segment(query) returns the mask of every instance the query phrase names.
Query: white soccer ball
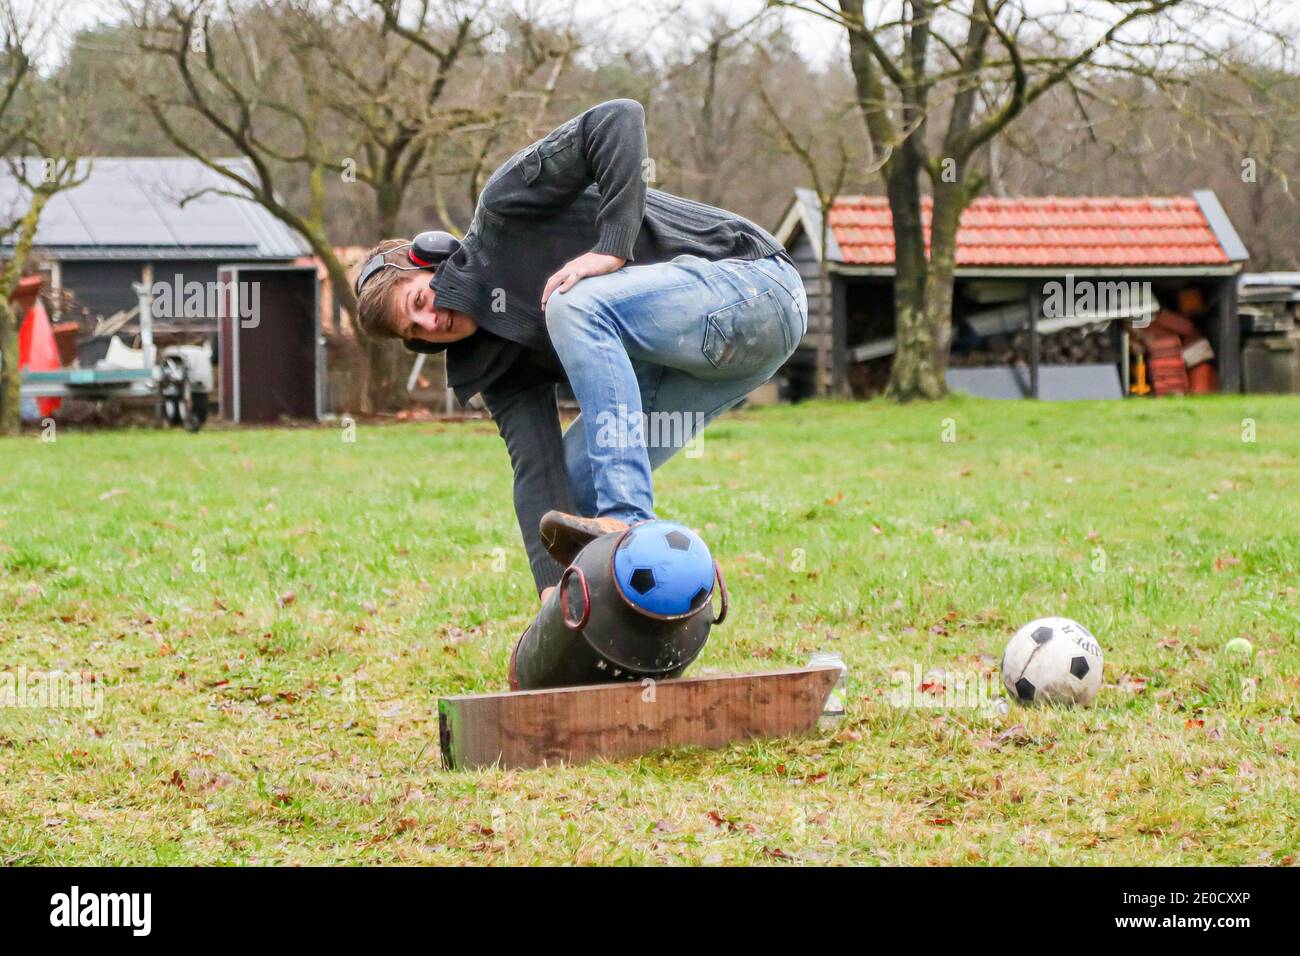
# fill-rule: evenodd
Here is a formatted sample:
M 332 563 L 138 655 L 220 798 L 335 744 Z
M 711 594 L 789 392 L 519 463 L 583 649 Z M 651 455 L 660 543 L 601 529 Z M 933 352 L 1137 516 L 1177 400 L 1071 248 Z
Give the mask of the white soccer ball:
M 1066 705 L 1088 705 L 1101 688 L 1103 665 L 1102 651 L 1096 639 L 1083 625 L 1064 617 L 1049 617 L 1032 621 L 1014 634 L 1003 653 L 1001 664 L 1002 680 L 1010 695 L 1020 703 L 1028 705 L 1043 703 Z

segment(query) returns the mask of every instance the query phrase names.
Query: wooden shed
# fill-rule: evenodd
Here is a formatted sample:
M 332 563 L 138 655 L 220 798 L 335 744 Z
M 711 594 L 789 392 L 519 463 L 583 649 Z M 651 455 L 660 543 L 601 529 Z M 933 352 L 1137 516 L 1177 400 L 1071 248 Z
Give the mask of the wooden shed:
M 1213 192 L 1201 190 L 1188 197 L 980 197 L 963 214 L 958 242 L 949 379 L 952 388 L 994 397 L 1090 398 L 1128 395 L 1131 383 L 1129 334 L 1193 289 L 1205 306 L 1190 318 L 1212 348 L 1219 390 L 1240 391 L 1241 336 L 1236 309 L 1237 279 L 1249 255 Z M 831 297 L 831 380 L 835 393 L 868 397 L 885 387 L 892 359 L 894 254 L 891 213 L 884 196 L 840 196 L 832 206 L 826 254 L 831 288 L 818 288 L 822 219 L 815 193 L 799 188 L 776 234 L 798 264 L 809 296 L 810 332 L 783 371 L 789 397 L 799 399 L 813 393 L 820 300 L 823 291 Z M 923 205 L 928 224 L 929 197 Z
M 311 252 L 306 240 L 250 198 L 240 196 L 236 184 L 195 159 L 166 157 L 97 157 L 80 161 L 81 183 L 51 197 L 40 221 L 33 250 L 44 271 L 53 318 L 77 322 L 81 366 L 92 367 L 103 358 L 112 337 L 131 344 L 139 333 L 137 282 L 149 288 L 154 340 L 160 344 L 209 344 L 223 384 L 217 397 L 223 417 L 232 421 L 273 421 L 283 418 L 315 418 L 321 415 L 325 368 L 319 341 L 318 279 L 314 268 L 294 268 L 294 263 Z M 228 320 L 221 329 L 231 280 L 246 284 L 261 296 L 265 322 L 245 315 L 233 333 Z M 19 206 L 24 183 L 0 168 L 0 208 Z M 245 159 L 217 161 L 251 179 L 255 172 Z

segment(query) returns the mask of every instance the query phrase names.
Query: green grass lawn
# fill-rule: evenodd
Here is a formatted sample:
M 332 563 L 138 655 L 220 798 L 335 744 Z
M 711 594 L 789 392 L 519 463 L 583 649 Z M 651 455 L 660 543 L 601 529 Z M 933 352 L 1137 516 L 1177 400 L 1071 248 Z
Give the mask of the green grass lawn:
M 677 458 L 658 476 L 659 513 L 699 528 L 728 573 L 734 609 L 689 673 L 745 671 L 803 664 L 814 650 L 841 651 L 851 670 L 849 717 L 812 737 L 569 768 L 455 773 L 439 769 L 437 697 L 504 689 L 507 654 L 537 605 L 514 520 L 505 451 L 490 422 L 362 427 L 348 443 L 342 429 L 73 432 L 0 441 L 0 674 L 59 670 L 95 681 L 80 706 L 0 708 L 0 863 L 822 863 L 1293 864 L 1300 839 L 1300 650 L 1300 400 L 1256 397 L 1073 404 L 952 400 L 941 405 L 811 404 L 738 413 L 713 425 L 698 459 Z M 916 672 L 992 676 L 1007 636 L 1034 616 L 1077 617 L 1101 639 L 1106 681 L 1093 708 L 1074 710 L 895 707 L 890 698 Z M 1254 642 L 1254 660 L 1235 661 L 1222 646 L 1239 635 Z

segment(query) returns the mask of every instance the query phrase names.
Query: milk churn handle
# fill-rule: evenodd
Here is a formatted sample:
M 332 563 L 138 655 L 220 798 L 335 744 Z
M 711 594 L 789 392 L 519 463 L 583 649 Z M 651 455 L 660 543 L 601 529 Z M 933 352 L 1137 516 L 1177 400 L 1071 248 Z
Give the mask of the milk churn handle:
M 558 597 L 561 604 L 563 622 L 570 630 L 581 631 L 588 622 L 590 614 L 590 595 L 584 572 L 576 565 L 569 565 L 564 571 L 558 584 Z M 567 593 L 567 586 L 570 576 L 576 572 L 580 582 L 583 605 L 580 619 L 576 621 L 570 619 L 568 615 L 569 608 Z
M 716 579 L 720 592 L 721 606 L 718 614 L 714 619 L 712 623 L 716 625 L 723 623 L 727 615 L 729 604 L 728 593 L 724 577 L 718 562 L 714 560 L 714 570 Z

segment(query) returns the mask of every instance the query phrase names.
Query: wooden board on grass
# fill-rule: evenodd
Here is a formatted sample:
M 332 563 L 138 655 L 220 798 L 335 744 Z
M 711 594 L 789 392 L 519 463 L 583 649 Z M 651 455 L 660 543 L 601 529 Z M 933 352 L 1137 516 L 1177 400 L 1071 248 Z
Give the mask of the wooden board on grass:
M 675 746 L 719 747 L 753 738 L 789 736 L 813 731 L 840 670 L 833 666 L 735 675 L 725 675 L 505 693 L 454 696 L 439 700 L 440 736 L 443 766 L 452 770 L 494 766 L 520 768 L 562 763 L 575 764 L 599 758 L 617 759 Z

